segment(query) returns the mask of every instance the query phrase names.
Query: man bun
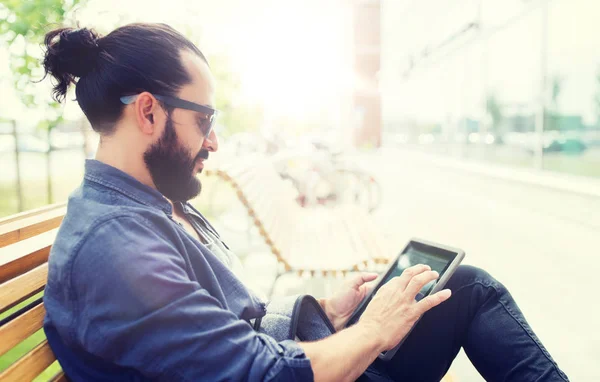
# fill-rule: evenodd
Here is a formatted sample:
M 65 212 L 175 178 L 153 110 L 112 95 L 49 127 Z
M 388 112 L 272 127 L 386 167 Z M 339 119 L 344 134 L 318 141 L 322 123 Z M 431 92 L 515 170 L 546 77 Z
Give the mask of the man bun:
M 44 55 L 43 64 L 46 75 L 50 74 L 56 81 L 53 90 L 53 98 L 59 102 L 64 101 L 69 85 L 76 83 L 76 79 L 83 77 L 94 70 L 97 65 L 100 51 L 99 43 L 100 39 L 99 35 L 93 30 L 86 28 L 75 29 L 73 28 L 61 28 L 52 31 L 46 34 L 44 42 L 46 50 Z

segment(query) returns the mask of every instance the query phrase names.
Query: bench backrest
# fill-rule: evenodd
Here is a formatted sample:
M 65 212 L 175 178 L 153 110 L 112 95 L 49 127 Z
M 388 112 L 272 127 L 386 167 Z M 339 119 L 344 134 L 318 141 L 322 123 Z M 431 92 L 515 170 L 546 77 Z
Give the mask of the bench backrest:
M 66 212 L 66 204 L 57 204 L 11 216 L 0 220 L 0 315 L 5 316 L 0 319 L 0 358 L 30 337 L 42 328 L 45 311 L 40 295 L 46 285 L 48 270 L 48 256 L 59 226 Z M 56 359 L 45 338 L 30 351 L 14 362 L 0 374 L 0 381 L 31 381 L 50 366 Z M 66 381 L 64 374 L 60 372 L 50 379 L 53 381 Z M 10 309 L 16 310 L 7 315 Z
M 206 175 L 215 175 L 229 182 L 246 208 L 257 229 L 279 262 L 284 265 L 286 271 L 312 268 L 305 260 L 309 260 L 308 251 L 315 257 L 326 252 L 331 263 L 329 269 L 334 270 L 348 263 L 357 270 L 359 265 L 365 265 L 368 258 L 381 263 L 387 261 L 387 246 L 374 224 L 364 211 L 354 206 L 344 206 L 335 210 L 324 208 L 311 208 L 310 211 L 300 206 L 296 201 L 297 193 L 292 184 L 283 180 L 269 159 L 261 156 L 254 156 L 240 161 L 235 161 L 220 165 L 218 169 L 209 169 Z M 304 225 L 311 225 L 313 229 L 318 226 L 324 232 L 331 232 L 330 238 L 325 235 L 303 236 Z M 331 240 L 340 232 L 340 227 L 345 227 L 345 234 L 354 237 L 355 242 Z M 312 246 L 305 244 L 299 246 L 299 241 L 311 241 Z M 368 248 L 363 247 L 364 242 L 368 242 Z M 368 235 L 367 241 L 361 239 Z M 306 252 L 297 251 L 298 247 Z M 336 257 L 336 252 L 342 256 Z
M 289 228 L 298 222 L 302 207 L 295 202 L 296 195 L 292 185 L 284 182 L 269 161 L 261 157 L 251 157 L 253 158 L 239 162 L 232 162 L 215 169 L 208 169 L 207 175 L 215 175 L 227 181 L 234 189 L 239 199 L 245 206 L 251 219 L 273 254 L 277 257 L 278 262 L 284 265 L 285 269 L 289 271 L 291 267 L 286 256 L 289 252 L 290 234 L 291 230 Z

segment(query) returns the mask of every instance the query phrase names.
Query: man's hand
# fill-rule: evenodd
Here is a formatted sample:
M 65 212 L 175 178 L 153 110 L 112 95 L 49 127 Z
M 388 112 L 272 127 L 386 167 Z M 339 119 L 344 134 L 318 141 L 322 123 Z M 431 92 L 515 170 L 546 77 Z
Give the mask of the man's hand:
M 406 269 L 400 277 L 395 277 L 380 288 L 363 313 L 358 323 L 320 341 L 300 343 L 311 362 L 315 380 L 334 381 L 355 381 L 382 351 L 391 349 L 403 339 L 422 314 L 450 297 L 450 290 L 441 291 L 416 302 L 415 297 L 422 287 L 440 276 L 425 265 L 418 265 Z M 329 314 L 334 312 L 337 329 L 341 322 L 345 323 L 362 298 L 367 295 L 369 287 L 366 283 L 375 279 L 377 275 L 360 274 L 330 300 L 323 300 Z
M 346 281 L 338 291 L 330 299 L 320 299 L 319 302 L 337 331 L 342 330 L 352 314 L 358 305 L 373 288 L 374 284 L 369 282 L 374 280 L 378 277 L 378 273 L 359 273 Z
M 426 284 L 438 278 L 439 274 L 426 265 L 418 265 L 405 269 L 401 276 L 394 278 L 381 287 L 373 298 L 360 318 L 359 324 L 369 328 L 373 335 L 379 338 L 382 350 L 390 350 L 404 338 L 422 314 L 441 303 L 449 298 L 451 294 L 450 290 L 446 289 L 429 296 L 417 302 L 414 298 Z

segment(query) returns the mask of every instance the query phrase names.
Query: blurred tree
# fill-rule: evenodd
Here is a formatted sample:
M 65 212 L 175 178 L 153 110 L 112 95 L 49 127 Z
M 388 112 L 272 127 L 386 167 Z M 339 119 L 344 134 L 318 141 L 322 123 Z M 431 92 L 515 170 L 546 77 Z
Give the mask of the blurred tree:
M 40 127 L 50 130 L 62 122 L 62 110 L 59 104 L 50 100 L 49 92 L 43 93 L 36 89 L 35 82 L 43 77 L 43 71 L 40 65 L 41 53 L 40 45 L 43 41 L 45 33 L 52 29 L 73 22 L 66 22 L 67 16 L 78 6 L 82 5 L 88 0 L 0 0 L 0 44 L 6 45 L 10 53 L 10 63 L 14 76 L 14 87 L 25 106 L 38 108 L 46 107 L 46 120 L 40 122 Z M 210 57 L 211 68 L 217 81 L 217 108 L 222 112 L 217 121 L 222 127 L 221 133 L 227 136 L 242 131 L 257 131 L 263 120 L 263 110 L 257 105 L 249 105 L 239 100 L 240 82 L 231 69 L 227 57 L 223 56 Z M 176 24 L 176 28 L 193 41 L 200 41 L 198 29 L 190 25 Z M 116 27 L 136 20 L 121 15 Z
M 35 83 L 43 77 L 43 71 L 40 62 L 42 52 L 40 48 L 45 34 L 52 28 L 62 26 L 65 20 L 65 15 L 75 7 L 82 0 L 0 0 L 0 43 L 6 46 L 10 55 L 10 65 L 13 75 L 14 87 L 23 103 L 29 107 L 47 107 L 46 120 L 41 122 L 39 126 L 49 129 L 53 128 L 62 120 L 58 104 L 50 100 L 48 95 L 36 91 Z
M 51 130 L 63 120 L 60 105 L 50 99 L 49 92 L 42 94 L 35 86 L 37 81 L 43 79 L 43 70 L 40 64 L 42 53 L 40 46 L 43 42 L 44 36 L 50 29 L 64 25 L 65 15 L 83 0 L 0 0 L 0 43 L 6 47 L 9 53 L 10 68 L 13 74 L 14 87 L 18 95 L 25 106 L 44 110 L 45 120 L 41 121 L 39 127 L 47 131 L 48 139 Z M 48 203 L 53 203 L 50 156 L 52 148 L 46 153 L 47 176 L 47 195 Z

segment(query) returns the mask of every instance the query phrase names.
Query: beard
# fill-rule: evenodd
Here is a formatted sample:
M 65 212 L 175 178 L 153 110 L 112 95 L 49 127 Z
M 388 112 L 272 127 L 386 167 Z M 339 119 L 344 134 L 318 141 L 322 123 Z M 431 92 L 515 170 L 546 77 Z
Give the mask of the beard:
M 208 159 L 208 151 L 204 149 L 200 150 L 198 154 L 194 156 L 184 147 L 180 144 L 170 114 L 165 125 L 165 129 L 163 135 L 144 154 L 144 160 L 152 178 L 157 190 L 167 198 L 173 202 L 178 201 L 187 201 L 199 195 L 201 191 L 201 183 L 196 177 L 194 173 L 194 167 L 199 158 Z

